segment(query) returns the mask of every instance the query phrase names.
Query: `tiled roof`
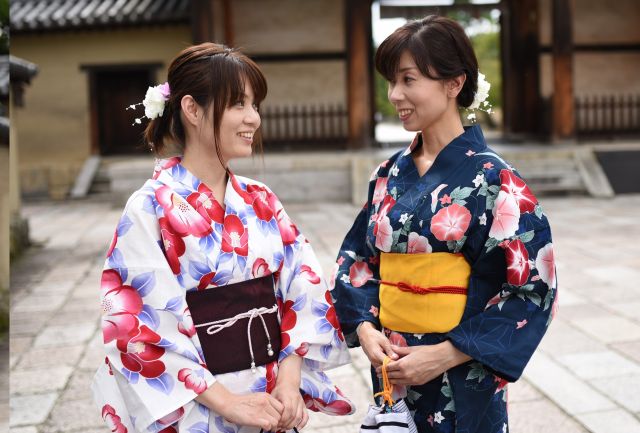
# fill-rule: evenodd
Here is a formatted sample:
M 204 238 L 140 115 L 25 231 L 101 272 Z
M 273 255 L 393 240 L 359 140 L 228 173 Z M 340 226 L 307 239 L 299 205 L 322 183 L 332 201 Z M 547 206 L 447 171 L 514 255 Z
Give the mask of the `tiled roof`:
M 85 29 L 101 27 L 126 26 L 145 24 L 188 23 L 190 15 L 190 0 L 11 0 L 10 5 L 10 23 L 12 33 L 57 30 Z

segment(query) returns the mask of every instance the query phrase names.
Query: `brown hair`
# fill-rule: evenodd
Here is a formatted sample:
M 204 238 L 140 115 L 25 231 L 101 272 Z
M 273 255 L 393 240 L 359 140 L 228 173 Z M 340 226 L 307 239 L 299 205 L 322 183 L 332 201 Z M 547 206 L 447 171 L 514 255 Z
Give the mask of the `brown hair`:
M 186 95 L 191 95 L 197 103 L 206 110 L 212 107 L 212 119 L 216 152 L 221 163 L 226 166 L 221 154 L 219 130 L 224 111 L 230 106 L 244 99 L 245 83 L 249 83 L 254 93 L 254 103 L 259 106 L 266 96 L 267 88 L 265 77 L 255 63 L 250 58 L 238 51 L 216 43 L 204 43 L 183 49 L 171 62 L 168 70 L 169 98 L 166 102 L 163 115 L 150 121 L 145 130 L 144 139 L 157 155 L 162 153 L 168 140 L 173 141 L 183 152 L 185 144 L 185 132 L 180 115 L 182 98 Z M 254 135 L 254 145 L 262 149 L 260 129 Z
M 411 21 L 396 30 L 382 42 L 376 53 L 375 60 L 376 70 L 389 81 L 393 80 L 398 70 L 401 55 L 406 50 L 411 54 L 418 68 L 424 76 L 436 80 L 450 79 L 465 73 L 466 77 L 464 85 L 457 97 L 457 104 L 462 107 L 469 107 L 472 103 L 477 89 L 478 63 L 470 41 L 463 28 L 454 20 L 442 16 L 430 15 L 420 20 Z

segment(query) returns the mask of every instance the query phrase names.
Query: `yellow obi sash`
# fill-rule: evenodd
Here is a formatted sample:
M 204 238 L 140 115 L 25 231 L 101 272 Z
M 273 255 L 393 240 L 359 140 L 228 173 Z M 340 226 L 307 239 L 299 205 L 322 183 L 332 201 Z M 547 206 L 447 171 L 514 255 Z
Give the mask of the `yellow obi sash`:
M 382 252 L 380 258 L 380 288 L 379 295 L 380 303 L 379 320 L 385 328 L 399 332 L 416 333 L 446 333 L 459 324 L 463 314 L 467 298 L 467 290 L 471 269 L 463 255 L 443 252 L 418 254 L 386 253 Z

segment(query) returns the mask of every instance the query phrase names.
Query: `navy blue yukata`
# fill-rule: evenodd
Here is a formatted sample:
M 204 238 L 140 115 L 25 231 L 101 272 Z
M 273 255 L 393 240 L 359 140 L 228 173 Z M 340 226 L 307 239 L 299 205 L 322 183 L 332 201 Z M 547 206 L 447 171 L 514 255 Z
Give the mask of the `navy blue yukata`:
M 356 328 L 363 321 L 371 322 L 384 331 L 394 344 L 411 346 L 436 344 L 448 339 L 458 349 L 473 359 L 422 385 L 406 387 L 406 401 L 412 412 L 420 433 L 506 433 L 508 429 L 506 384 L 518 379 L 544 334 L 555 311 L 556 277 L 550 228 L 546 217 L 536 198 L 515 170 L 487 146 L 479 126 L 470 126 L 442 150 L 426 173 L 420 177 L 411 153 L 423 144 L 419 133 L 407 149 L 394 155 L 375 170 L 370 181 L 367 203 L 359 213 L 340 250 L 332 293 L 339 320 L 350 347 L 358 347 Z M 471 268 L 466 302 L 460 323 L 445 333 L 411 334 L 382 328 L 379 318 L 379 260 L 381 252 L 412 254 L 426 254 L 438 252 L 461 253 Z M 374 376 L 374 393 L 379 391 L 378 379 Z

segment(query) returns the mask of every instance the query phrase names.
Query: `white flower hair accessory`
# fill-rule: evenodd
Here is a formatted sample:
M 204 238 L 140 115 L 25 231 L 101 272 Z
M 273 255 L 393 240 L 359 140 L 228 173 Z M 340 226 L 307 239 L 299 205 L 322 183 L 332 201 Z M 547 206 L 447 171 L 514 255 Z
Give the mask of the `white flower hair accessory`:
M 143 102 L 131 105 L 126 108 L 127 110 L 131 109 L 135 110 L 138 105 L 143 105 L 145 110 L 145 115 L 134 120 L 135 124 L 141 124 L 142 118 L 145 117 L 150 120 L 154 119 L 163 115 L 166 101 L 169 99 L 170 91 L 169 85 L 166 81 L 165 83 L 148 88 Z
M 483 111 L 489 114 L 493 113 L 492 112 L 492 108 L 488 100 L 489 92 L 491 85 L 485 78 L 485 75 L 478 71 L 477 90 L 474 96 L 474 99 L 471 105 L 466 109 L 472 112 L 468 114 L 467 119 L 475 123 L 476 121 L 476 113 L 473 111 L 478 110 Z

